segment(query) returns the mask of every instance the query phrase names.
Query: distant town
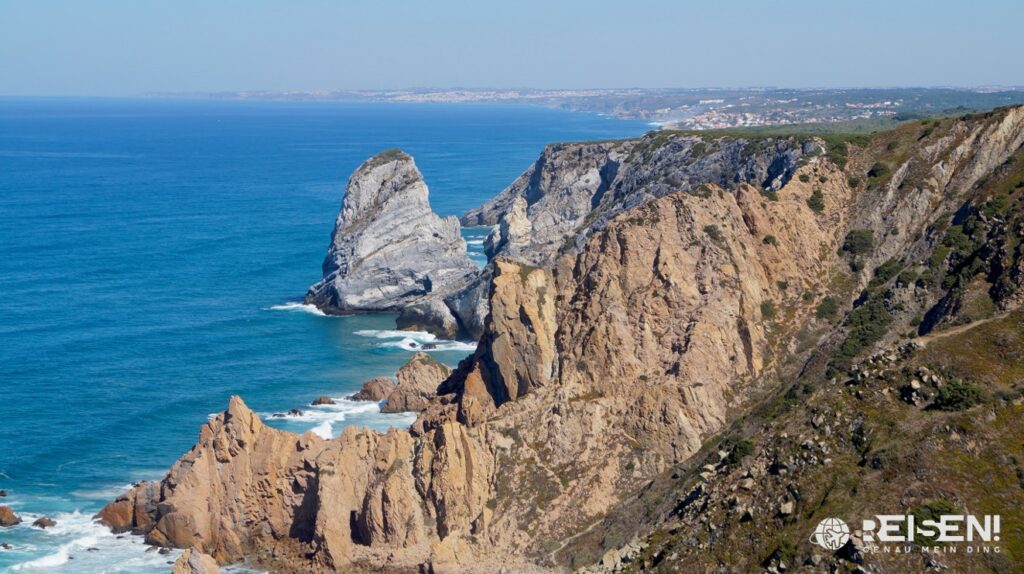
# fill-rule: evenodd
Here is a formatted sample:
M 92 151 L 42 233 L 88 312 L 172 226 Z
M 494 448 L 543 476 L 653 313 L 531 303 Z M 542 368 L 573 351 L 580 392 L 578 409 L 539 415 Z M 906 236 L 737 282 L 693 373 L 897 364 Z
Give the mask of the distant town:
M 752 88 L 742 89 L 582 89 L 578 90 L 484 89 L 331 90 L 319 91 L 249 91 L 189 94 L 169 93 L 150 94 L 156 97 L 193 97 L 247 100 L 296 100 L 413 103 L 498 103 L 525 104 L 604 114 L 612 117 L 647 120 L 660 127 L 675 129 L 702 130 L 816 123 L 859 123 L 864 126 L 884 126 L 905 119 L 966 112 L 1014 104 L 1024 103 L 1024 87 L 989 87 L 985 88 L 916 88 L 814 89 Z

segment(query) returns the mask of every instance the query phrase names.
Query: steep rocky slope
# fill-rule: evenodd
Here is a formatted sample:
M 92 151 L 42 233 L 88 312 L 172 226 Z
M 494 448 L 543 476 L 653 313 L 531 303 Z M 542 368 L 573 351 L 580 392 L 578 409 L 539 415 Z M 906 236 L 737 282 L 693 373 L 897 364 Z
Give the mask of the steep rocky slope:
M 497 245 L 494 254 L 520 256 L 538 263 L 546 263 L 568 243 L 581 247 L 586 237 L 616 215 L 656 197 L 680 191 L 689 192 L 709 183 L 728 188 L 744 182 L 769 190 L 778 190 L 789 180 L 801 159 L 821 151 L 820 142 L 792 137 L 769 138 L 756 141 L 734 138 L 720 138 L 661 131 L 640 139 L 605 142 L 549 145 L 535 163 L 514 182 L 488 203 L 465 214 L 462 219 L 463 225 L 500 225 L 506 216 L 521 220 L 514 212 L 518 200 L 525 202 L 526 225 L 530 227 L 529 235 L 510 245 Z
M 305 300 L 330 313 L 373 311 L 396 311 L 432 298 L 443 297 L 461 288 L 475 276 L 477 270 L 469 258 L 455 218 L 439 218 L 430 208 L 427 188 L 411 157 L 397 149 L 374 156 L 357 169 L 349 180 L 323 267 L 323 279 L 310 288 Z M 449 315 L 439 322 L 450 330 L 456 321 Z
M 792 564 L 793 551 L 771 538 L 778 530 L 739 531 L 702 505 L 687 506 L 698 462 L 707 462 L 702 493 L 732 488 L 731 471 L 751 492 L 741 503 L 762 524 L 802 513 L 810 486 L 764 477 L 799 451 L 774 451 L 775 445 L 792 445 L 784 412 L 815 408 L 826 414 L 834 434 L 849 423 L 849 405 L 825 403 L 866 353 L 920 334 L 925 341 L 959 325 L 1001 316 L 1019 306 L 1024 210 L 1018 205 L 1024 174 L 1024 110 L 1018 108 L 909 126 L 867 138 L 720 138 L 698 142 L 685 133 L 616 144 L 584 144 L 583 148 L 636 154 L 633 180 L 620 167 L 599 203 L 609 202 L 574 240 L 553 249 L 529 207 L 530 225 L 508 221 L 493 244 L 523 244 L 526 232 L 534 239 L 516 262 L 499 248 L 487 284 L 488 314 L 477 351 L 442 383 L 410 429 L 379 433 L 349 428 L 335 441 L 277 431 L 264 426 L 239 399 L 203 429 L 199 442 L 158 485 L 142 484 L 103 510 L 102 517 L 116 528 L 144 532 L 152 543 L 201 547 L 224 563 L 248 557 L 279 571 L 396 570 L 522 571 L 583 566 L 611 551 L 607 566 L 732 571 Z M 672 188 L 670 175 L 693 168 L 686 152 L 700 142 L 709 154 L 733 152 L 732 177 Z M 786 160 L 753 161 L 742 152 L 752 148 Z M 670 551 L 652 555 L 660 540 L 675 540 Z

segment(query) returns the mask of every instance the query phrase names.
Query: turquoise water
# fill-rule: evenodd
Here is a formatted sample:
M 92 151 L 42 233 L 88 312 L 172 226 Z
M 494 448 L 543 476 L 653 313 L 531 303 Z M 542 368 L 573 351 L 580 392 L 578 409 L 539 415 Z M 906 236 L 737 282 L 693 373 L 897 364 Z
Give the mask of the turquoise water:
M 331 410 L 303 407 L 319 394 L 341 397 L 355 391 L 365 378 L 392 374 L 409 357 L 411 343 L 426 337 L 393 333 L 393 316 L 322 317 L 293 304 L 317 278 L 347 175 L 363 160 L 380 150 L 399 146 L 414 155 L 430 187 L 432 205 L 443 214 L 458 214 L 492 197 L 532 162 L 546 142 L 633 136 L 650 129 L 644 123 L 528 107 L 121 100 L 0 100 L 0 438 L 0 487 L 10 494 L 1 500 L 30 520 L 18 527 L 0 530 L 0 541 L 14 547 L 0 552 L 0 572 L 166 572 L 173 557 L 147 552 L 136 537 L 115 537 L 91 523 L 89 516 L 134 480 L 156 479 L 195 442 L 199 426 L 237 393 L 277 427 L 337 434 L 346 423 L 382 427 L 409 423 L 406 415 L 383 416 L 373 404 L 344 403 Z M 453 365 L 472 348 L 464 343 L 442 342 L 436 358 Z M 59 526 L 44 532 L 27 525 L 38 514 L 56 517 Z M 483 230 L 465 230 L 478 261 Z M 268 415 L 300 407 L 304 416 L 275 420 Z

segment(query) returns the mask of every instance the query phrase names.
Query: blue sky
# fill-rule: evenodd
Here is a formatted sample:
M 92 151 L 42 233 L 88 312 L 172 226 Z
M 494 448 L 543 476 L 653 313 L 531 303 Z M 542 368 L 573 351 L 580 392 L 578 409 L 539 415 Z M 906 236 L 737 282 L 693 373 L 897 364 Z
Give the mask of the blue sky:
M 630 1 L 308 0 L 279 1 L 261 0 L 0 0 L 0 95 L 131 95 L 157 91 L 372 89 L 415 87 L 531 87 L 538 88 L 643 87 L 1024 85 L 1023 1 L 1018 0 L 934 1 L 742 0 L 699 1 L 637 0 Z

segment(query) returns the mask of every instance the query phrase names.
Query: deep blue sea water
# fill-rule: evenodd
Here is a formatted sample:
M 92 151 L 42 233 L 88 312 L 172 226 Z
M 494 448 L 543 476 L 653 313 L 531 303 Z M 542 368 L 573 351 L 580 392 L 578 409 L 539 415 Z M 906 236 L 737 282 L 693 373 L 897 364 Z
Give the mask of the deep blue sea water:
M 346 423 L 378 427 L 407 424 L 410 416 L 382 416 L 375 405 L 348 403 L 319 411 L 303 406 L 318 395 L 346 396 L 369 377 L 393 374 L 409 356 L 409 342 L 425 337 L 391 333 L 393 316 L 322 317 L 292 305 L 317 278 L 348 174 L 368 156 L 396 146 L 413 154 L 430 188 L 432 206 L 442 214 L 458 214 L 491 198 L 529 165 L 547 142 L 633 136 L 650 129 L 646 124 L 539 108 L 477 105 L 375 105 L 142 100 L 0 99 L 0 488 L 9 491 L 0 503 L 12 506 L 28 520 L 22 526 L 0 530 L 0 541 L 14 547 L 0 552 L 0 572 L 167 572 L 174 557 L 148 552 L 136 537 L 117 538 L 91 523 L 90 516 L 134 480 L 156 479 L 195 442 L 200 425 L 238 393 L 263 416 L 297 407 L 305 409 L 305 417 L 267 420 L 284 429 L 337 434 Z M 470 352 L 466 344 L 443 343 L 435 357 L 452 365 Z M 59 526 L 42 532 L 27 525 L 40 514 L 55 517 Z M 465 231 L 479 260 L 479 241 L 486 230 Z

